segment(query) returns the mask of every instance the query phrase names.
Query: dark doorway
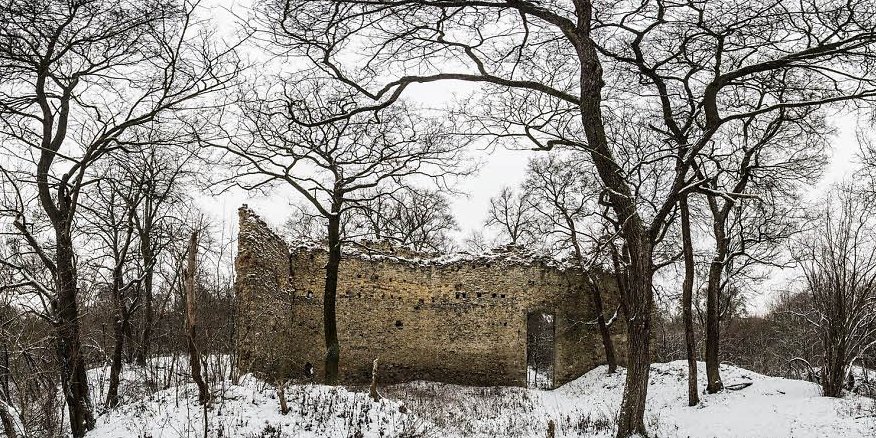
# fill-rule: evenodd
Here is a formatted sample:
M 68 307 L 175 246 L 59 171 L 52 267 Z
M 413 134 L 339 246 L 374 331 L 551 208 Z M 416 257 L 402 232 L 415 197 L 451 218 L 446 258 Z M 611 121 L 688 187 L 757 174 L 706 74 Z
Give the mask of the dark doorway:
M 554 373 L 554 366 L 555 328 L 554 315 L 541 312 L 535 312 L 527 314 L 527 388 L 553 389 Z

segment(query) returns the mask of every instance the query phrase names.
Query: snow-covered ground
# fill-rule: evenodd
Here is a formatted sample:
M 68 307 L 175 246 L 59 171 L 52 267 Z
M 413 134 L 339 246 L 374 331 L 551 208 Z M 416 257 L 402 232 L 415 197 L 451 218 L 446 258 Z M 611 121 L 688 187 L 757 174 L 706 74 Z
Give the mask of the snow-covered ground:
M 290 413 L 281 416 L 275 389 L 247 374 L 236 386 L 228 380 L 214 382 L 214 402 L 207 412 L 208 437 L 278 438 L 285 437 L 545 437 L 549 420 L 554 422 L 557 437 L 610 437 L 623 388 L 623 374 L 606 375 L 605 368 L 598 368 L 554 391 L 507 388 L 466 387 L 428 382 L 418 382 L 382 388 L 383 400 L 373 403 L 366 391 L 311 385 L 291 385 L 285 390 Z M 853 395 L 842 399 L 820 398 L 818 387 L 812 383 L 765 376 L 731 366 L 721 367 L 725 384 L 752 382 L 746 389 L 702 396 L 701 406 L 686 407 L 686 362 L 653 364 L 646 417 L 647 428 L 658 437 L 876 437 L 876 407 L 873 400 Z M 183 382 L 185 365 L 163 358 L 149 370 L 126 371 L 121 393 L 125 404 L 98 417 L 98 426 L 88 436 L 94 438 L 143 437 L 204 437 L 204 412 L 196 403 L 196 387 Z M 91 370 L 97 402 L 106 370 Z M 146 385 L 171 385 L 148 396 L 139 396 Z M 221 360 L 216 360 L 217 376 L 226 372 Z M 146 375 L 158 376 L 147 383 Z

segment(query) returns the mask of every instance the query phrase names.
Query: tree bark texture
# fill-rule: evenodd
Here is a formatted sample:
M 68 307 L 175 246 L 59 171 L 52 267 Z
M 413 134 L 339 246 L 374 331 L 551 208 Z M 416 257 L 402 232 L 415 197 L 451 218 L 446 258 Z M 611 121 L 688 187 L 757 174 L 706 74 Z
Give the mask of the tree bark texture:
M 333 209 L 333 214 L 329 215 L 328 236 L 329 254 L 325 269 L 326 273 L 323 306 L 324 331 L 326 352 L 324 376 L 325 384 L 334 385 L 338 384 L 339 374 L 340 348 L 337 331 L 336 301 L 338 277 L 341 255 L 340 220 L 338 209 Z
M 693 323 L 692 304 L 695 268 L 691 230 L 689 208 L 686 195 L 679 201 L 681 221 L 681 227 L 685 273 L 682 288 L 682 315 L 685 334 L 686 352 L 689 370 L 688 383 L 689 406 L 699 405 L 698 385 L 697 380 L 698 376 L 697 363 L 696 342 Z
M 201 357 L 196 345 L 196 319 L 197 315 L 196 300 L 196 289 L 195 285 L 197 265 L 198 232 L 194 230 L 190 239 L 184 278 L 185 284 L 186 308 L 186 332 L 187 342 L 190 359 L 190 368 L 193 379 L 197 385 L 199 392 L 199 403 L 205 406 L 209 401 L 209 392 L 201 371 Z

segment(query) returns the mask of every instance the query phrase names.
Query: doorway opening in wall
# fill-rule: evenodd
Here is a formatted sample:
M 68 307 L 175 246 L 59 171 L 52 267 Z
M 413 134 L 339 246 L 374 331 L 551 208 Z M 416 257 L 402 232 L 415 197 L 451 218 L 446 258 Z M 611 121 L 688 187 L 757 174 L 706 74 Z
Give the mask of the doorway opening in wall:
M 527 315 L 527 387 L 539 389 L 552 389 L 554 380 L 555 332 L 555 319 L 553 314 L 541 312 L 532 312 Z

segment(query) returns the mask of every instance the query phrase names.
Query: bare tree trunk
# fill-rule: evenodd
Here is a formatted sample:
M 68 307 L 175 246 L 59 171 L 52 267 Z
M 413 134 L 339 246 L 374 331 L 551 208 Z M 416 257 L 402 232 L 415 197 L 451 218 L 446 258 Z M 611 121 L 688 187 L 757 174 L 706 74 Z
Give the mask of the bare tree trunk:
M 119 404 L 118 393 L 120 374 L 122 367 L 122 354 L 124 346 L 124 337 L 122 307 L 124 306 L 118 284 L 114 284 L 113 289 L 113 296 L 116 312 L 113 325 L 114 341 L 114 345 L 111 364 L 108 390 L 106 400 L 106 407 L 113 408 Z
M 707 380 L 707 392 L 714 393 L 721 391 L 723 387 L 719 369 L 720 360 L 719 356 L 720 338 L 720 320 L 719 309 L 721 281 L 725 258 L 727 254 L 727 242 L 724 226 L 724 218 L 714 217 L 714 227 L 716 242 L 716 253 L 709 268 L 706 303 L 706 349 L 705 353 Z
M 61 367 L 61 382 L 70 417 L 71 431 L 74 438 L 84 437 L 87 431 L 93 429 L 95 424 L 87 381 L 86 368 L 81 349 L 79 318 L 77 299 L 78 292 L 76 281 L 75 256 L 68 226 L 56 226 L 57 276 L 58 299 L 57 304 L 57 352 Z
M 596 284 L 591 284 L 591 292 L 593 304 L 597 317 L 597 323 L 600 333 L 606 357 L 606 361 L 608 366 L 608 373 L 616 373 L 617 365 L 616 357 L 609 327 L 604 316 L 604 312 L 603 303 L 600 290 Z
M 328 260 L 325 268 L 326 272 L 326 277 L 324 293 L 324 310 L 323 315 L 326 352 L 324 376 L 326 385 L 337 385 L 339 377 L 339 367 L 340 349 L 337 331 L 336 310 L 336 296 L 341 253 L 339 209 L 334 209 L 329 218 L 328 231 L 328 241 L 329 249 Z
M 2 357 L 0 357 L 0 381 L 0 389 L 2 389 L 2 399 L 8 403 L 11 403 L 11 392 L 10 381 L 11 371 L 9 363 L 9 350 L 7 344 L 3 344 L 2 353 Z
M 145 270 L 143 281 L 143 325 L 141 338 L 135 356 L 136 363 L 142 366 L 146 366 L 146 360 L 149 354 L 153 321 L 153 279 L 155 260 L 155 256 L 153 252 L 151 237 L 152 230 L 150 213 L 147 209 L 145 224 L 139 236 L 140 240 L 140 249 Z M 147 199 L 147 208 L 149 204 Z
M 199 392 L 199 403 L 203 405 L 207 404 L 209 400 L 209 394 L 208 389 L 201 372 L 201 358 L 195 342 L 196 338 L 196 305 L 195 284 L 197 264 L 198 231 L 194 231 L 191 236 L 188 251 L 186 268 L 184 274 L 186 305 L 186 331 L 187 341 L 190 359 L 190 366 L 192 377 L 197 385 Z
M 583 272 L 589 287 L 593 307 L 604 350 L 609 374 L 616 372 L 617 366 L 617 362 L 613 342 L 609 328 L 604 315 L 604 308 L 601 293 L 595 281 L 590 277 L 588 273 Z M 579 260 L 579 265 L 581 262 L 581 255 L 577 240 L 573 238 L 576 253 Z
M 276 388 L 277 396 L 279 401 L 280 411 L 282 415 L 286 415 L 289 411 L 285 393 L 286 380 L 279 380 L 276 384 Z
M 25 433 L 20 427 L 20 422 L 14 409 L 10 389 L 9 381 L 10 375 L 8 345 L 3 345 L 0 367 L 0 397 L 0 423 L 2 423 L 3 431 L 7 438 L 18 438 Z
M 380 396 L 377 390 L 377 384 L 378 362 L 378 358 L 375 358 L 373 362 L 371 384 L 369 390 L 371 399 L 376 402 L 380 400 Z
M 653 305 L 653 263 L 652 245 L 649 229 L 644 223 L 638 212 L 630 190 L 608 144 L 601 111 L 602 69 L 594 42 L 591 38 L 592 3 L 588 1 L 576 2 L 577 18 L 575 33 L 575 47 L 581 64 L 580 79 L 581 87 L 579 109 L 591 157 L 602 182 L 609 190 L 609 200 L 618 218 L 622 223 L 621 234 L 626 244 L 629 257 L 629 266 L 626 272 L 627 289 L 621 300 L 627 320 L 628 346 L 626 383 L 618 419 L 617 438 L 641 435 L 647 435 L 644 424 L 645 403 L 648 387 L 650 363 L 650 334 L 651 312 Z
M 584 258 L 580 243 L 578 239 L 577 227 L 573 219 L 564 210 L 563 215 L 570 233 L 571 241 L 578 265 L 582 271 L 581 274 L 589 286 L 592 303 L 596 317 L 597 324 L 601 337 L 608 367 L 608 373 L 614 373 L 617 367 L 617 363 L 615 355 L 614 347 L 609 328 L 604 315 L 604 308 L 601 293 L 596 281 L 584 269 Z
M 823 341 L 824 349 L 824 357 L 821 375 L 821 383 L 823 395 L 829 397 L 841 397 L 842 395 L 847 354 L 845 344 L 840 333 L 836 328 L 837 324 L 830 324 L 825 334 L 828 338 Z M 837 293 L 833 295 L 837 297 L 831 305 L 836 307 L 832 313 L 836 315 L 844 315 L 846 312 L 841 301 L 840 294 Z
M 126 363 L 129 364 L 133 363 L 135 354 L 135 346 L 133 328 L 131 318 L 132 317 L 131 312 L 122 301 L 122 330 L 124 338 L 125 353 L 124 358 Z
M 685 334 L 686 350 L 689 369 L 688 384 L 689 406 L 694 406 L 699 403 L 696 343 L 694 332 L 692 309 L 692 303 L 695 269 L 689 209 L 686 195 L 680 201 L 681 227 L 685 272 L 682 288 L 682 314 Z
M 627 357 L 628 365 L 624 391 L 618 421 L 617 437 L 624 438 L 631 436 L 647 436 L 644 421 L 645 404 L 647 395 L 651 361 L 650 350 L 651 326 L 651 312 L 653 307 L 652 272 L 652 255 L 650 242 L 644 235 L 637 239 L 633 233 L 628 240 L 628 250 L 630 255 L 628 276 L 629 290 L 625 302 L 627 321 L 628 344 Z
M 118 395 L 118 390 L 122 366 L 123 352 L 125 345 L 125 334 L 124 330 L 127 319 L 127 314 L 122 294 L 122 260 L 116 260 L 112 275 L 113 282 L 112 287 L 113 304 L 115 309 L 113 326 L 114 342 L 108 390 L 106 398 L 106 407 L 113 408 L 119 404 Z
M 4 400 L 0 400 L 0 423 L 2 423 L 3 431 L 5 438 L 22 438 L 26 437 L 26 432 L 11 403 L 5 400 L 8 396 L 4 395 Z

